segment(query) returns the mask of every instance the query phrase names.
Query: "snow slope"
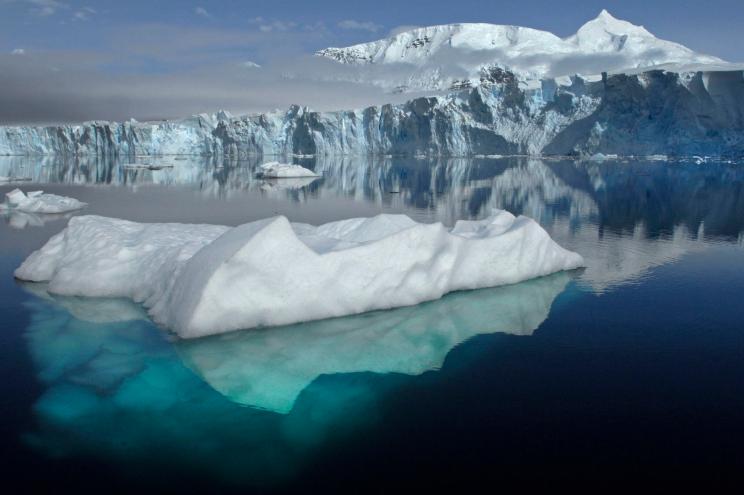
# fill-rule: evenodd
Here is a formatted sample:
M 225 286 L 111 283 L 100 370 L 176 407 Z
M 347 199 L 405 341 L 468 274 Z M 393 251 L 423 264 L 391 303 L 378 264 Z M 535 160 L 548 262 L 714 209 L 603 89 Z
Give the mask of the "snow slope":
M 343 48 L 325 48 L 315 54 L 345 64 L 366 67 L 359 76 L 389 89 L 404 90 L 436 90 L 475 85 L 483 79 L 483 69 L 495 66 L 506 68 L 519 75 L 521 79 L 534 79 L 565 77 L 580 74 L 595 76 L 605 72 L 619 72 L 636 68 L 648 68 L 664 64 L 726 64 L 721 58 L 697 53 L 677 43 L 657 38 L 643 27 L 615 18 L 604 9 L 596 18 L 586 23 L 572 36 L 561 38 L 549 32 L 525 27 L 479 23 L 462 23 L 432 26 L 413 29 L 388 38 Z
M 441 224 L 418 224 L 405 215 L 385 215 L 334 222 L 316 227 L 304 224 L 292 224 L 282 216 L 231 227 L 172 224 L 142 224 L 97 216 L 73 217 L 65 230 L 27 258 L 14 274 L 21 280 L 49 283 L 48 292 L 63 295 L 128 297 L 147 306 L 153 318 L 185 339 L 245 328 L 280 325 L 410 305 L 436 299 L 448 292 L 509 284 L 583 266 L 582 256 L 559 247 L 537 223 L 526 217 L 516 217 L 504 211 L 497 211 L 483 221 L 460 221 L 449 231 Z

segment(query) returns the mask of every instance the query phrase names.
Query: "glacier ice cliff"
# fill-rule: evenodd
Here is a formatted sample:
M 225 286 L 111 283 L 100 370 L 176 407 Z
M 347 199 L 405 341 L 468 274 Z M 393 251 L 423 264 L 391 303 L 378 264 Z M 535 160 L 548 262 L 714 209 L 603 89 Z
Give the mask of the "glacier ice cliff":
M 509 71 L 496 67 L 484 71 L 480 85 L 442 96 L 416 98 L 400 105 L 383 105 L 348 111 L 316 112 L 294 104 L 286 111 L 235 117 L 224 111 L 213 115 L 200 114 L 183 120 L 141 123 L 134 121 L 120 123 L 96 121 L 82 124 L 41 127 L 0 127 L 0 155 L 59 154 L 115 156 L 159 155 L 259 156 L 304 155 L 362 155 L 467 156 L 496 154 L 561 155 L 590 155 L 597 153 L 628 155 L 683 155 L 744 156 L 744 71 L 674 72 L 661 70 L 605 76 L 597 82 L 574 77 L 569 81 L 544 78 L 538 86 L 526 84 Z

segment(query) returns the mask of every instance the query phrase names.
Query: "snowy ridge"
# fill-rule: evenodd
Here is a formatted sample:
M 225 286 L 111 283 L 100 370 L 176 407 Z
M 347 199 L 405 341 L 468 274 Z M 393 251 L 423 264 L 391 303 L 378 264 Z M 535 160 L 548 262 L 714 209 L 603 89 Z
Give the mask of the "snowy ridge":
M 342 48 L 331 47 L 319 51 L 315 54 L 347 65 L 366 66 L 365 79 L 392 90 L 438 90 L 479 84 L 482 69 L 496 66 L 509 69 L 525 80 L 566 77 L 578 74 L 597 76 L 604 72 L 619 72 L 640 68 L 650 68 L 664 64 L 671 65 L 708 64 L 727 65 L 721 58 L 697 53 L 682 45 L 657 38 L 643 27 L 615 18 L 604 9 L 596 18 L 586 23 L 572 36 L 561 38 L 549 32 L 518 26 L 471 23 L 448 24 L 418 28 L 387 38 Z M 372 67 L 397 67 L 398 71 L 380 70 L 378 74 Z
M 403 215 L 384 215 L 328 223 L 317 227 L 304 224 L 292 224 L 284 217 L 271 218 L 233 227 L 168 224 L 143 224 L 95 216 L 73 217 L 67 228 L 30 256 L 14 273 L 18 279 L 49 283 L 48 292 L 63 295 L 128 297 L 147 306 L 153 318 L 186 339 L 240 329 L 288 324 L 416 304 L 439 298 L 447 292 L 510 284 L 584 266 L 582 256 L 559 247 L 535 221 L 499 210 L 483 221 L 459 221 L 450 231 L 441 224 L 420 224 Z

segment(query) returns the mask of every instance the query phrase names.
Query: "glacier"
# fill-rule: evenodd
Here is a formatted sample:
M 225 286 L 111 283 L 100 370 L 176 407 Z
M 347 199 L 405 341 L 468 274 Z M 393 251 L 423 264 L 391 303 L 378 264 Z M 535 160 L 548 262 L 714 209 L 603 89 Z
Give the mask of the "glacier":
M 236 117 L 224 111 L 211 115 L 202 114 L 182 120 L 153 122 L 89 122 L 77 125 L 0 127 L 0 155 L 70 155 L 125 156 L 194 155 L 232 157 L 267 156 L 407 155 L 411 156 L 546 155 L 590 156 L 599 153 L 607 155 L 744 156 L 744 70 L 675 72 L 666 70 L 606 75 L 596 82 L 576 76 L 567 81 L 544 79 L 538 87 L 525 87 L 513 72 L 493 67 L 478 86 L 438 96 L 415 98 L 403 104 L 388 104 L 347 111 L 317 112 L 294 104 L 288 110 Z
M 72 296 L 127 297 L 144 304 L 155 321 L 187 339 L 241 329 L 281 325 L 412 305 L 439 298 L 448 292 L 510 284 L 584 266 L 581 255 L 561 248 L 534 220 L 499 210 L 481 221 L 458 221 L 450 231 L 440 223 L 420 225 L 405 215 L 382 214 L 375 217 L 344 220 L 321 225 L 293 224 L 282 216 L 255 221 L 233 228 L 211 225 L 143 224 L 105 217 L 85 216 L 72 218 L 65 230 L 50 239 L 41 249 L 31 254 L 14 273 L 19 280 L 48 283 L 49 293 Z

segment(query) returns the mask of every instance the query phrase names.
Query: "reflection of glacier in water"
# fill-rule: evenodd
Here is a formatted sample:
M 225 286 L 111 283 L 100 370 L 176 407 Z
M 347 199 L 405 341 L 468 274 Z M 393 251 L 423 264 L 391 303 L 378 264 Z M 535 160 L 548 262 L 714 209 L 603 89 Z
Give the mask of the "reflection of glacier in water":
M 259 331 L 245 331 L 217 337 L 173 344 L 146 319 L 139 307 L 123 300 L 50 297 L 41 284 L 23 284 L 26 289 L 38 296 L 27 302 L 32 317 L 25 336 L 40 379 L 48 388 L 34 406 L 39 430 L 26 436 L 31 444 L 52 454 L 70 456 L 89 452 L 123 460 L 150 459 L 154 440 L 164 461 L 217 473 L 227 477 L 280 476 L 301 460 L 303 449 L 361 422 L 374 421 L 376 397 L 406 375 L 417 375 L 440 368 L 451 349 L 475 335 L 498 332 L 529 336 L 547 317 L 553 301 L 565 288 L 572 275 L 561 273 L 511 286 L 451 294 L 442 299 L 413 307 Z
M 260 159 L 242 161 L 203 157 L 168 158 L 175 168 L 155 171 L 125 169 L 121 163 L 100 158 L 50 157 L 40 158 L 0 157 L 0 175 L 31 176 L 35 182 L 74 184 L 110 184 L 137 187 L 153 186 L 167 194 L 167 186 L 196 189 L 202 197 L 230 201 L 238 197 L 252 196 L 292 202 L 320 202 L 344 197 L 388 211 L 404 211 L 420 221 L 440 221 L 450 226 L 458 219 L 479 219 L 488 215 L 493 207 L 536 218 L 560 245 L 582 254 L 589 264 L 581 277 L 585 284 L 600 293 L 645 275 L 651 269 L 678 259 L 688 253 L 707 248 L 713 242 L 741 242 L 744 227 L 743 168 L 735 164 L 632 161 L 587 162 L 519 158 L 410 160 L 397 158 L 348 157 L 296 158 L 292 159 L 323 176 L 308 183 L 262 180 L 255 175 Z

